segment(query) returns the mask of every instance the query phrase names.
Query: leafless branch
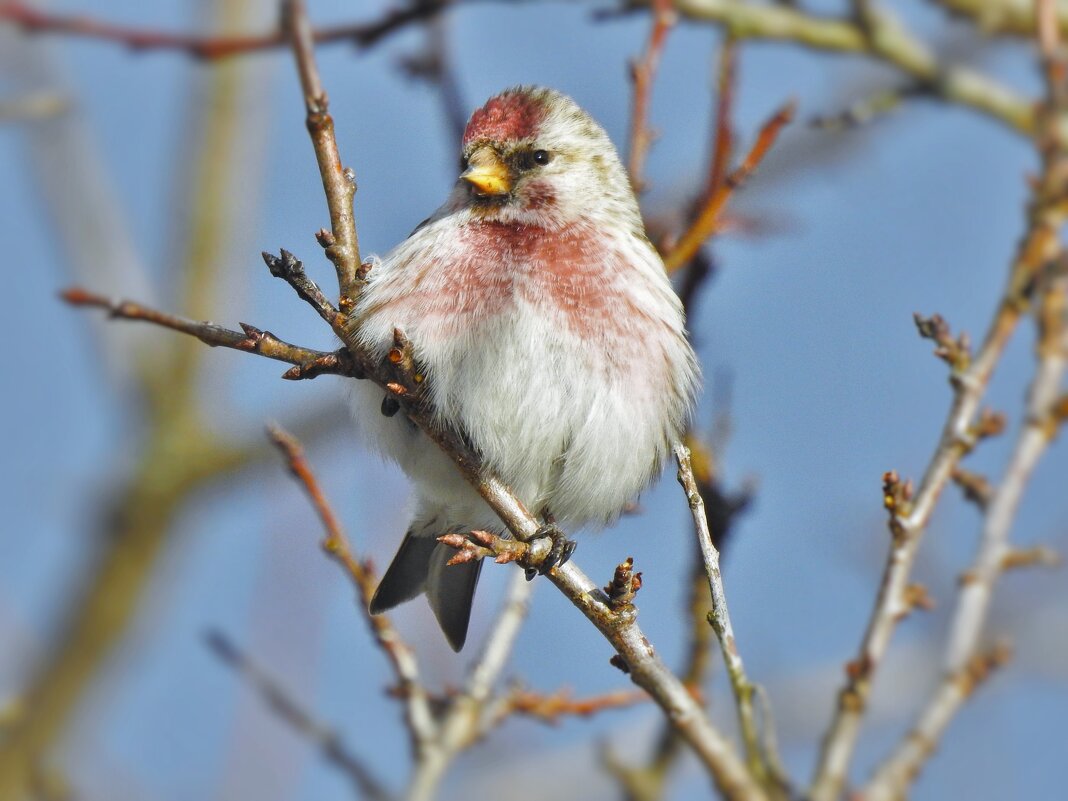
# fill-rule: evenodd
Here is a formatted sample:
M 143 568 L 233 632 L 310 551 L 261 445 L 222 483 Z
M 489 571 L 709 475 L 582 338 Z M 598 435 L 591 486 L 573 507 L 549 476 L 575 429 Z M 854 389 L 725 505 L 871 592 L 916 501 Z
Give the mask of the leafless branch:
M 377 582 L 368 564 L 356 558 L 340 524 L 325 497 L 298 441 L 278 426 L 270 426 L 268 435 L 285 458 L 290 471 L 307 493 L 322 523 L 326 533 L 321 545 L 325 553 L 343 568 L 357 589 L 357 605 L 378 645 L 388 657 L 398 682 L 398 693 L 405 701 L 406 720 L 414 751 L 418 755 L 424 742 L 432 740 L 437 731 L 437 724 L 424 686 L 421 681 L 414 653 L 403 641 L 387 616 L 370 614 L 369 607 Z
M 720 567 L 718 551 L 713 543 L 704 506 L 693 472 L 688 448 L 680 444 L 674 450 L 678 468 L 678 480 L 686 495 L 692 516 L 712 599 L 712 610 L 706 618 L 716 634 L 735 698 L 735 702 L 749 769 L 768 790 L 776 795 L 786 789 L 786 781 L 777 756 L 764 747 L 753 706 L 755 687 L 748 679 L 732 627 Z
M 640 690 L 620 690 L 577 699 L 566 689 L 547 694 L 529 690 L 517 683 L 503 694 L 499 704 L 493 709 L 494 719 L 493 725 L 497 725 L 508 717 L 516 715 L 535 719 L 548 725 L 558 725 L 564 717 L 590 717 L 606 710 L 627 708 L 650 700 L 648 695 Z
M 361 797 L 377 801 L 389 801 L 390 795 L 364 762 L 346 748 L 338 732 L 317 720 L 308 712 L 272 677 L 257 665 L 220 631 L 214 630 L 207 633 L 206 642 L 213 653 L 234 670 L 256 691 L 271 710 L 284 722 L 317 746 L 327 761 L 339 769 L 350 781 Z
M 1036 35 L 1036 3 L 1032 0 L 931 0 L 953 16 L 969 20 L 986 34 L 1006 34 L 1032 38 Z M 1068 10 L 1062 6 L 1055 9 L 1055 18 L 1063 36 L 1068 33 Z
M 1068 364 L 1068 275 L 1057 277 L 1042 297 L 1038 313 L 1040 331 L 1037 348 L 1038 363 L 1029 391 L 1024 421 L 1004 475 L 992 495 L 985 510 L 983 531 L 975 561 L 964 575 L 946 646 L 943 679 L 924 707 L 911 734 L 877 770 L 863 796 L 870 801 L 887 801 L 900 797 L 921 768 L 976 682 L 976 665 L 997 665 L 1005 661 L 1005 648 L 996 649 L 993 659 L 980 653 L 983 634 L 997 581 L 1006 569 L 1050 562 L 1049 549 L 1013 550 L 1008 539 L 1024 491 L 1037 464 L 1051 442 L 1059 425 L 1052 414 Z
M 334 133 L 334 123 L 329 111 L 328 97 L 322 86 L 313 52 L 314 42 L 312 30 L 303 0 L 285 0 L 282 7 L 283 29 L 290 38 L 301 82 L 306 110 L 306 124 L 313 143 L 329 211 L 331 229 L 319 231 L 318 239 L 336 270 L 339 288 L 339 308 L 343 315 L 352 310 L 356 298 L 358 275 L 361 263 L 358 239 L 353 214 L 353 203 L 356 190 L 355 173 L 349 168 L 343 168 Z
M 212 61 L 281 47 L 290 42 L 285 26 L 259 35 L 223 36 L 184 34 L 113 24 L 82 15 L 68 15 L 45 12 L 21 2 L 0 2 L 0 20 L 17 25 L 27 32 L 37 34 L 50 33 L 84 37 L 117 43 L 136 51 L 149 50 L 177 50 L 204 61 Z M 366 48 L 412 23 L 433 18 L 452 4 L 453 0 L 414 0 L 407 5 L 389 11 L 378 21 L 320 28 L 310 32 L 315 43 L 324 44 L 349 42 Z
M 709 171 L 707 187 L 704 196 L 701 200 L 703 205 L 718 192 L 726 181 L 730 160 L 734 147 L 733 111 L 735 88 L 737 80 L 737 67 L 738 49 L 736 41 L 732 38 L 727 38 L 721 45 L 716 73 L 716 98 L 713 125 L 714 134 L 711 154 L 709 160 Z
M 458 754 L 485 735 L 490 727 L 489 714 L 494 686 L 511 653 L 520 628 L 526 617 L 532 586 L 520 572 L 512 576 L 505 603 L 499 612 L 478 658 L 468 673 L 463 691 L 451 697 L 445 705 L 440 717 L 440 724 L 434 737 L 423 744 L 408 786 L 407 801 L 432 801 L 445 771 Z
M 677 0 L 674 7 L 682 17 L 721 26 L 729 36 L 740 40 L 767 40 L 791 43 L 817 50 L 863 55 L 894 68 L 928 93 L 945 101 L 970 107 L 1026 134 L 1034 133 L 1036 119 L 1031 103 L 988 76 L 966 67 L 943 65 L 917 37 L 887 11 L 873 2 L 868 4 L 870 11 L 862 17 L 853 16 L 839 17 L 818 15 L 793 6 L 737 0 Z M 626 8 L 648 7 L 653 0 L 628 0 Z
M 791 101 L 779 109 L 761 128 L 754 144 L 745 158 L 710 195 L 690 226 L 682 235 L 677 242 L 664 256 L 665 268 L 671 273 L 690 262 L 707 239 L 715 232 L 725 206 L 735 190 L 744 184 L 772 147 L 783 127 L 792 121 L 797 106 Z
M 75 287 L 62 291 L 59 297 L 72 306 L 100 308 L 106 310 L 111 318 L 146 322 L 187 334 L 212 347 L 225 347 L 256 354 L 295 365 L 282 376 L 288 380 L 310 379 L 326 373 L 354 377 L 360 376 L 345 348 L 332 352 L 323 352 L 287 343 L 269 332 L 241 322 L 243 332 L 234 331 L 210 322 L 193 320 L 159 311 L 132 301 L 112 299 Z
M 637 193 L 645 188 L 644 167 L 648 152 L 655 135 L 648 125 L 648 116 L 652 89 L 667 36 L 677 19 L 670 0 L 652 0 L 652 24 L 648 42 L 641 58 L 632 62 L 630 66 L 630 73 L 633 86 L 628 169 L 632 185 Z

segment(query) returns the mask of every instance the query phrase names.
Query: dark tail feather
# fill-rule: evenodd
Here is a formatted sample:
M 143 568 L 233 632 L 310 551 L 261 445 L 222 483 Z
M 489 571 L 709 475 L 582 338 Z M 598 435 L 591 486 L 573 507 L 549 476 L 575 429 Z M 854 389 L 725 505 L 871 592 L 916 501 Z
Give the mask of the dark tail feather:
M 426 592 L 431 607 L 451 647 L 456 651 L 460 651 L 466 639 L 474 594 L 482 564 L 481 560 L 448 566 L 447 561 L 457 553 L 454 548 L 438 543 L 435 536 L 417 535 L 409 531 L 381 581 L 368 607 L 372 614 L 381 613 Z
M 455 549 L 439 544 L 431 555 L 429 573 L 426 583 L 426 590 L 429 603 L 452 649 L 459 652 L 465 643 L 470 619 L 473 597 L 482 565 L 482 560 L 449 566 L 445 563 L 457 553 Z
M 435 538 L 430 536 L 416 536 L 410 529 L 406 534 L 397 553 L 382 579 L 369 606 L 369 611 L 373 614 L 379 614 L 417 596 L 425 590 L 430 566 L 431 555 L 438 544 Z

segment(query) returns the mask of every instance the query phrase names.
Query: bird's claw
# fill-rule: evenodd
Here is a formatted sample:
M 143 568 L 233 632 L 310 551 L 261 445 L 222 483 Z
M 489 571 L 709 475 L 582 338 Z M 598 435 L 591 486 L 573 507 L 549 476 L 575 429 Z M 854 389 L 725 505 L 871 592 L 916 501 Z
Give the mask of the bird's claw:
M 531 541 L 546 537 L 550 538 L 551 544 L 549 552 L 537 567 L 527 567 L 525 574 L 528 582 L 538 575 L 547 575 L 555 566 L 562 566 L 568 562 L 577 546 L 576 542 L 567 538 L 564 532 L 553 523 L 545 523 L 540 527 Z

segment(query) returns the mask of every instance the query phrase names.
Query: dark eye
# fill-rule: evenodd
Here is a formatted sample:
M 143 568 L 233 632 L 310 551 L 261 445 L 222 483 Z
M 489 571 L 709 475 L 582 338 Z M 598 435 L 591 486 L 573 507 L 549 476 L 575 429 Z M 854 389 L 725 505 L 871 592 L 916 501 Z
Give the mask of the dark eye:
M 544 150 L 536 150 L 532 155 L 532 159 L 535 164 L 541 166 L 547 165 L 551 160 L 551 154 Z

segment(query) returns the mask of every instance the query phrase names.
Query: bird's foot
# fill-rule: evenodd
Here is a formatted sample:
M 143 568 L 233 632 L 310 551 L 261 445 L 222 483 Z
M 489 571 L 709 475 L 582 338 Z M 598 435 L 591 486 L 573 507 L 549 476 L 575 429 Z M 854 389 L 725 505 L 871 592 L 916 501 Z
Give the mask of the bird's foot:
M 543 524 L 536 533 L 531 542 L 547 536 L 551 541 L 550 551 L 538 565 L 526 568 L 526 577 L 528 581 L 539 575 L 547 575 L 555 566 L 562 566 L 568 562 L 577 546 L 576 542 L 567 538 L 564 532 L 554 522 L 550 521 Z

